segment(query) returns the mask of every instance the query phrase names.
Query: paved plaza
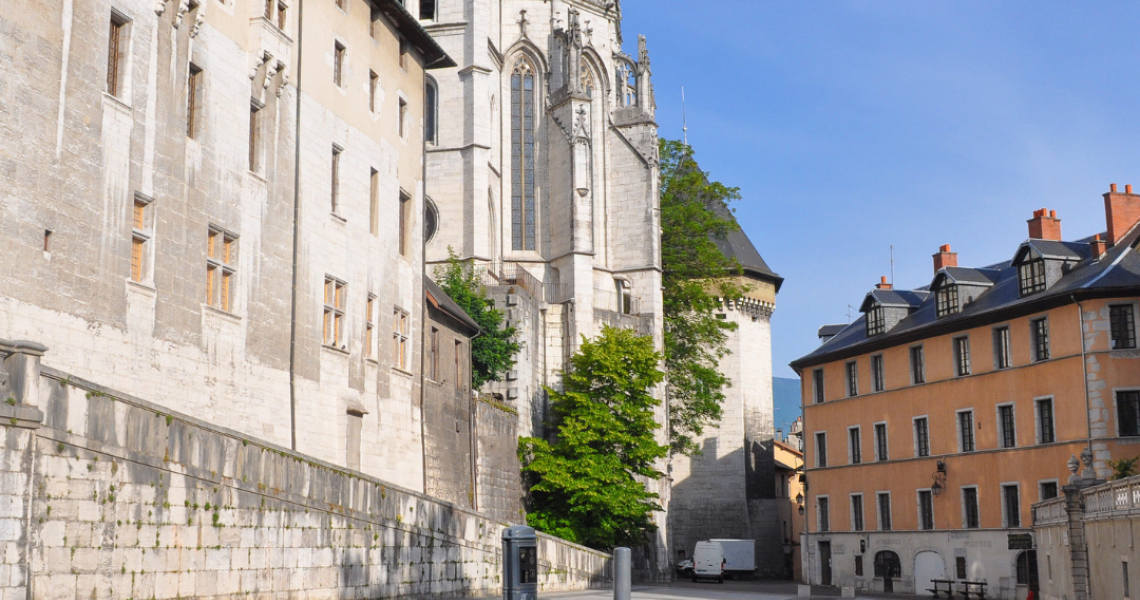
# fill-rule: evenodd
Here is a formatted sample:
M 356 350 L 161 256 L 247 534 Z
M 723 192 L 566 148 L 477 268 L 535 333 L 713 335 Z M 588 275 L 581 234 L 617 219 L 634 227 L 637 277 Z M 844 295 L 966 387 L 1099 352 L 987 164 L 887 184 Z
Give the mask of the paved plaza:
M 632 592 L 632 600 L 676 600 L 691 599 L 714 600 L 788 600 L 798 598 L 798 586 L 795 582 L 781 581 L 728 581 L 723 584 L 709 583 L 695 583 L 679 581 L 668 585 L 642 585 L 634 586 Z M 539 598 L 546 599 L 571 600 L 613 600 L 613 593 L 611 588 L 585 591 L 543 594 Z M 900 594 L 891 594 L 857 593 L 856 598 L 866 599 L 875 598 L 903 600 L 911 600 L 929 597 Z M 811 598 L 840 598 L 840 588 L 813 586 Z

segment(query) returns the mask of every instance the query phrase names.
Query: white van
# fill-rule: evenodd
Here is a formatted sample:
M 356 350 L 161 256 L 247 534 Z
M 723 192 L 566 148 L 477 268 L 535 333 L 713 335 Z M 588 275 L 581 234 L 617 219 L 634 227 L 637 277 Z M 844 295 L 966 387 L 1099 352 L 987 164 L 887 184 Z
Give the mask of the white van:
M 696 582 L 701 578 L 714 578 L 721 584 L 724 580 L 724 567 L 725 563 L 724 550 L 721 543 L 705 541 L 696 543 L 693 555 L 692 581 Z

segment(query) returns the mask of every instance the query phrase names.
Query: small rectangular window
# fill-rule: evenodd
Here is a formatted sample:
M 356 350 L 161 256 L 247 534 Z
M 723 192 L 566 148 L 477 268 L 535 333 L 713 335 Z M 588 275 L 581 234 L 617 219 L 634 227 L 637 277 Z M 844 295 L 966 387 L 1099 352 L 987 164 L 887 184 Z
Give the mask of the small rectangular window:
M 1045 444 L 1056 442 L 1054 417 L 1053 412 L 1053 401 L 1051 398 L 1036 400 L 1038 432 L 1038 443 Z
M 1116 393 L 1117 413 L 1119 432 L 1120 437 L 1131 437 L 1140 436 L 1140 391 L 1121 391 Z
M 365 326 L 364 353 L 366 358 L 374 358 L 375 354 L 374 350 L 375 338 L 375 314 L 376 295 L 369 294 L 366 301 L 365 314 Z
M 436 0 L 420 0 L 420 20 L 435 20 L 436 16 Z
M 51 250 L 52 235 L 53 231 L 44 229 L 43 246 L 43 253 L 50 253 Z
M 857 532 L 864 531 L 863 498 L 862 494 L 853 494 L 849 497 L 851 498 L 852 514 L 852 530 Z
M 1016 445 L 1016 435 L 1014 413 L 1014 409 L 1012 405 L 1003 405 L 998 407 L 999 431 L 999 443 L 1002 448 L 1014 448 Z
M 861 457 L 861 442 L 860 427 L 853 427 L 848 429 L 849 437 L 849 455 L 851 464 L 859 464 L 862 462 Z
M 408 371 L 409 369 L 410 357 L 408 356 L 409 344 L 409 317 L 408 313 L 398 308 L 394 308 L 393 333 L 393 364 L 397 369 Z
M 126 41 L 126 35 L 127 19 L 117 13 L 113 12 L 110 19 L 109 28 L 107 73 L 106 90 L 108 94 L 118 97 L 122 89 L 122 75 Z
M 207 305 L 228 312 L 233 312 L 233 295 L 237 266 L 237 240 L 236 236 L 216 227 L 210 227 L 208 231 L 207 246 L 206 275 Z
M 872 337 L 886 332 L 885 321 L 885 310 L 881 305 L 876 305 L 867 313 L 866 322 L 866 332 L 868 337 Z
M 857 362 L 851 361 L 846 364 L 846 372 L 848 392 L 848 397 L 853 397 L 858 395 L 858 381 Z
M 959 312 L 960 308 L 958 290 L 956 285 L 948 285 L 939 289 L 936 295 L 936 315 L 938 319 Z
M 890 492 L 882 492 L 877 494 L 879 527 L 880 531 L 888 531 L 892 530 L 891 506 Z
M 814 400 L 816 404 L 820 404 L 824 402 L 825 397 L 824 392 L 825 392 L 824 385 L 824 373 L 823 369 L 815 369 L 813 372 L 813 386 Z
M 972 411 L 963 411 L 958 413 L 958 422 L 960 449 L 961 452 L 971 452 L 975 451 L 974 415 Z
M 925 382 L 924 350 L 922 346 L 915 346 L 910 349 L 910 358 L 912 381 L 913 384 L 920 384 Z
M 456 391 L 463 391 L 467 389 L 466 379 L 464 376 L 464 370 L 463 366 L 465 362 L 463 359 L 464 354 L 462 341 L 455 340 L 454 345 L 454 365 L 455 385 Z
M 1019 490 L 1016 484 L 1002 485 L 1003 503 L 1005 520 L 1004 527 L 1011 528 L 1020 528 L 1021 524 Z
M 398 135 L 402 138 L 407 135 L 407 128 L 406 124 L 407 118 L 407 102 L 402 98 L 400 98 L 398 104 Z
M 876 461 L 885 461 L 889 459 L 888 452 L 887 427 L 886 423 L 879 423 L 874 425 L 875 439 Z
M 428 371 L 427 378 L 434 381 L 438 381 L 439 375 L 438 367 L 439 355 L 439 330 L 433 326 L 430 330 L 428 354 L 427 367 Z
M 340 160 L 343 149 L 334 144 L 332 148 L 331 157 L 330 177 L 331 191 L 330 197 L 331 203 L 331 212 L 334 214 L 339 214 L 339 182 Z
M 963 527 L 967 529 L 976 529 L 980 527 L 979 508 L 977 489 L 976 487 L 962 487 L 963 509 Z
M 1008 326 L 994 328 L 993 333 L 994 357 L 995 368 L 1000 369 L 1010 368 L 1011 364 L 1011 349 L 1010 330 Z
M 279 1 L 278 3 L 276 24 L 279 29 L 283 31 L 287 30 L 287 16 L 288 8 L 286 4 Z
M 1135 349 L 1137 344 L 1134 309 L 1132 304 L 1125 305 L 1114 305 L 1110 306 L 1111 349 Z
M 248 166 L 250 171 L 256 173 L 260 170 L 259 128 L 260 114 L 260 107 L 251 104 L 248 143 L 249 152 L 248 161 Z
M 1054 498 L 1058 496 L 1058 482 L 1054 481 L 1040 482 L 1040 500 L 1042 501 Z
M 1040 318 L 1031 321 L 1032 338 L 1034 350 L 1034 360 L 1039 361 L 1048 360 L 1050 356 L 1049 331 L 1047 318 Z
M 265 0 L 264 14 L 264 18 L 272 22 L 274 15 L 274 4 L 273 0 Z
M 862 577 L 864 572 L 863 557 L 862 555 L 855 555 L 855 576 Z
M 1130 587 L 1128 561 L 1121 561 L 1122 569 L 1122 589 L 1124 598 L 1128 598 L 1130 595 Z
M 379 76 L 375 71 L 371 70 L 369 72 L 369 110 L 374 113 L 377 109 L 377 94 L 379 86 Z
M 929 430 L 927 417 L 923 417 L 914 419 L 915 447 L 915 455 L 918 457 L 926 457 L 930 455 Z
M 827 455 L 826 432 L 819 432 L 815 434 L 816 446 L 816 467 L 828 467 Z
M 373 236 L 378 235 L 379 225 L 379 172 L 375 169 L 370 169 L 370 214 L 369 218 L 370 228 L 370 232 Z
M 1044 259 L 1037 259 L 1018 266 L 1020 296 L 1026 296 L 1045 290 L 1046 286 L 1046 280 Z
M 919 524 L 921 530 L 930 530 L 934 529 L 934 523 L 932 493 L 930 490 L 920 490 L 918 493 L 919 515 L 920 519 Z
M 826 532 L 830 531 L 829 499 L 826 497 L 817 497 L 818 509 L 818 532 Z
M 187 91 L 187 137 L 194 139 L 197 135 L 200 89 L 202 77 L 202 69 L 191 63 L 188 70 Z
M 957 579 L 962 580 L 967 580 L 967 570 L 966 557 L 958 556 L 956 559 L 956 571 Z
M 410 196 L 401 191 L 399 201 L 399 216 L 398 220 L 399 232 L 399 250 L 400 254 L 406 257 L 411 255 L 411 217 L 412 219 L 411 210 L 412 204 Z
M 342 346 L 345 313 L 346 291 L 346 283 L 331 276 L 326 276 L 324 287 L 323 332 L 324 345 L 338 348 Z
M 954 339 L 954 350 L 957 376 L 966 376 L 971 374 L 971 363 L 969 337 L 960 337 Z
M 882 355 L 875 355 L 870 358 L 872 375 L 873 391 L 877 392 L 881 392 L 885 390 L 885 381 L 883 360 L 884 360 Z
M 147 263 L 152 227 L 152 216 L 149 201 L 136 196 L 133 204 L 131 248 L 131 281 L 140 282 L 147 278 L 148 267 Z
M 346 51 L 346 47 L 338 42 L 334 42 L 334 66 L 333 77 L 335 85 L 342 88 L 344 83 L 343 77 L 344 71 L 344 63 Z
M 406 40 L 401 36 L 399 39 L 399 66 L 403 69 L 407 70 L 407 63 L 408 45 Z

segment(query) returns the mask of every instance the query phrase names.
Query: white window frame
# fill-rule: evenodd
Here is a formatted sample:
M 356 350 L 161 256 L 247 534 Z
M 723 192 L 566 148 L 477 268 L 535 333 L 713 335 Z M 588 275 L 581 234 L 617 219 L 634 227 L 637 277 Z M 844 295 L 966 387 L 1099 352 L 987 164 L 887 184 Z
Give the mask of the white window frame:
M 887 490 L 876 491 L 875 497 L 876 505 L 876 514 L 877 524 L 876 522 L 877 531 L 894 531 L 893 506 L 893 500 L 891 496 L 891 491 Z M 887 496 L 888 513 L 891 523 L 891 528 L 884 530 L 883 527 L 883 523 L 880 496 Z
M 865 508 L 865 501 L 863 492 L 849 494 L 850 530 L 854 532 L 861 532 L 866 531 Z M 854 497 L 860 498 L 860 504 L 859 519 L 862 524 L 862 529 L 855 529 L 856 517 Z
M 952 353 L 954 362 L 953 369 L 954 377 L 958 378 L 970 376 L 974 374 L 973 366 L 974 362 L 973 359 L 970 335 L 966 334 L 952 338 Z M 960 368 L 961 362 L 961 344 L 964 339 L 967 368 L 965 373 L 962 373 Z
M 915 490 L 916 510 L 916 531 L 933 531 L 937 529 L 937 523 L 934 506 L 934 495 L 930 487 L 925 488 L 918 488 Z M 930 505 L 931 507 L 931 529 L 924 529 L 922 526 L 922 511 L 921 492 L 926 492 L 930 493 L 931 501 Z
M 814 463 L 817 468 L 825 468 L 830 464 L 826 456 L 827 447 L 827 430 L 817 431 L 813 432 L 813 441 L 815 445 L 814 450 Z M 821 455 L 819 448 L 820 435 L 822 436 L 824 441 L 824 464 L 821 465 L 820 457 Z
M 982 502 L 980 489 L 977 484 L 960 486 L 961 526 L 962 530 L 981 529 L 982 517 L 981 512 Z M 972 488 L 975 492 L 977 502 L 978 522 L 978 528 L 973 528 L 968 527 L 968 517 L 965 499 L 966 496 L 965 491 Z
M 1005 489 L 1008 487 L 1016 487 L 1018 492 L 1018 500 L 1019 504 L 1018 509 L 1020 521 L 1020 505 L 1023 498 L 1020 482 L 1003 482 L 998 485 L 1001 492 L 1000 502 L 1002 511 L 1002 528 L 1007 529 L 1012 528 L 1008 521 L 1008 510 Z M 1024 529 L 1024 523 L 1019 523 L 1017 529 Z
M 1034 363 L 1045 362 L 1053 358 L 1053 347 L 1052 330 L 1048 313 L 1030 316 L 1028 320 L 1029 328 L 1030 360 L 1030 364 Z M 1039 358 L 1037 354 L 1037 329 L 1035 323 L 1038 321 L 1045 321 L 1045 327 L 1047 339 L 1048 356 L 1045 358 Z
M 847 427 L 848 464 L 861 464 L 864 462 L 863 458 L 862 445 L 863 441 L 861 433 L 861 426 L 856 425 Z M 852 444 L 851 433 L 852 430 L 858 432 L 859 442 L 859 449 L 858 447 L 860 461 L 856 462 L 854 460 L 856 447 L 855 449 Z
M 830 532 L 834 530 L 832 526 L 831 510 L 830 495 L 815 495 L 816 528 L 816 532 L 823 532 L 825 531 L 821 528 L 823 512 L 821 508 L 820 499 L 826 500 L 828 508 L 827 513 L 828 527 L 826 532 Z
M 996 325 L 991 328 L 991 344 L 996 340 L 1000 330 L 1004 330 L 1008 356 L 1008 364 L 1003 366 L 999 361 L 999 350 L 996 345 L 992 348 L 993 352 L 993 364 L 994 370 L 1006 370 L 1013 367 L 1012 352 L 1013 354 L 1012 330 L 1011 325 L 1009 322 Z
M 1039 402 L 1047 400 L 1051 403 L 1052 425 L 1054 441 L 1049 443 L 1056 443 L 1058 440 L 1057 431 L 1056 406 L 1055 397 L 1052 395 L 1038 396 L 1033 399 L 1034 418 L 1035 428 L 1035 444 L 1040 445 L 1044 443 L 1041 438 L 1041 423 L 1039 406 Z
M 1137 347 L 1120 349 L 1119 351 L 1130 352 L 1140 349 L 1140 303 L 1133 301 L 1113 301 L 1108 303 L 1108 307 L 1117 306 L 1132 306 L 1133 310 L 1133 334 L 1137 342 Z M 1118 351 L 1112 347 L 1111 324 L 1111 318 L 1109 321 L 1110 326 L 1108 339 L 1109 351 Z
M 1054 478 L 1050 479 L 1046 479 L 1038 480 L 1037 484 L 1039 496 L 1039 502 L 1046 500 L 1043 496 L 1043 485 L 1051 483 L 1056 484 L 1057 488 L 1057 497 L 1063 496 L 1062 487 L 1058 478 Z
M 412 345 L 413 336 L 412 317 L 411 312 L 396 306 L 393 309 L 393 338 L 394 342 L 397 340 L 404 342 L 400 345 L 404 356 L 400 357 L 394 350 L 392 360 L 392 368 L 400 372 L 411 373 L 411 354 L 413 350 Z M 396 316 L 402 315 L 407 326 L 405 331 L 400 331 L 396 326 Z
M 973 407 L 960 409 L 955 412 L 955 425 L 957 436 L 957 445 L 959 453 L 977 452 L 977 434 L 976 417 Z M 973 435 L 974 447 L 970 450 L 966 450 L 963 445 L 962 425 L 960 415 L 967 412 L 972 414 L 971 420 L 973 428 L 971 432 Z
M 1018 448 L 1018 438 L 1017 425 L 1016 404 L 1013 402 L 1005 402 L 995 405 L 995 418 L 997 438 L 997 449 L 1002 450 Z M 1003 425 L 1001 415 L 1001 408 L 1009 406 L 1012 410 L 1013 420 L 1013 431 L 1014 445 L 1008 447 L 1004 445 Z
M 889 426 L 887 421 L 880 421 L 872 424 L 873 439 L 872 437 L 873 446 L 874 462 L 884 462 L 889 460 L 890 451 L 889 450 Z M 879 425 L 883 425 L 885 433 L 886 448 L 887 456 L 879 456 L 879 447 L 876 427 Z
M 912 432 L 913 452 L 914 458 L 927 458 L 933 455 L 931 439 L 931 430 L 929 416 L 925 414 L 912 417 Z M 919 442 L 917 433 L 917 421 L 923 418 L 926 422 L 927 448 L 927 454 L 923 457 L 919 452 Z

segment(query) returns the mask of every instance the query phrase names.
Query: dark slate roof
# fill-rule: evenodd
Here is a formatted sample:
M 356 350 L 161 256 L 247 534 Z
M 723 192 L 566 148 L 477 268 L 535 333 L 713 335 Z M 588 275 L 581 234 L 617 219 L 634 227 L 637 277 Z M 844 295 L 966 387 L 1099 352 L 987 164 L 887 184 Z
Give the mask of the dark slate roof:
M 886 307 L 914 308 L 920 306 L 928 297 L 930 293 L 924 290 L 912 290 L 874 289 L 866 295 L 860 310 L 865 313 L 872 305 L 877 304 Z
M 1010 261 L 981 269 L 972 269 L 977 272 L 993 269 L 996 273 L 987 273 L 987 279 L 992 279 L 993 285 L 957 314 L 940 319 L 936 318 L 935 303 L 931 293 L 920 291 L 913 292 L 924 296 L 922 304 L 888 332 L 868 339 L 863 315 L 811 353 L 792 362 L 793 368 L 800 369 L 938 335 L 991 323 L 1072 303 L 1075 299 L 1140 295 L 1140 227 L 1135 227 L 1101 257 L 1091 257 L 1091 248 L 1087 242 L 1050 242 L 1041 246 L 1052 252 L 1060 252 L 1059 247 L 1080 253 L 1081 259 L 1047 290 L 1024 298 L 1020 297 L 1017 270 Z M 1043 240 L 1032 240 L 1026 244 L 1039 245 Z M 868 297 L 883 291 L 875 289 Z
M 1020 246 L 1014 259 L 1016 261 L 1027 247 L 1043 258 L 1071 261 L 1087 259 L 1091 253 L 1091 246 L 1086 242 L 1068 242 L 1034 239 L 1029 239 Z
M 997 281 L 1000 274 L 1000 269 L 994 268 L 946 267 L 940 271 L 940 274 L 944 272 L 947 277 L 955 283 L 974 285 L 991 286 Z
M 425 275 L 423 279 L 424 281 L 424 291 L 427 298 L 435 307 L 459 321 L 470 328 L 474 335 L 482 331 L 479 325 L 432 280 Z
M 830 325 L 825 325 L 820 327 L 818 331 L 818 337 L 832 337 L 836 335 L 849 325 L 847 324 L 834 324 Z
M 738 261 L 746 274 L 770 281 L 775 285 L 778 292 L 784 280 L 779 275 L 772 271 L 743 230 L 737 230 L 729 233 L 723 238 L 713 237 L 714 242 L 725 256 Z M 709 203 L 713 211 L 722 218 L 729 219 L 736 223 L 736 218 L 723 202 L 715 201 Z

